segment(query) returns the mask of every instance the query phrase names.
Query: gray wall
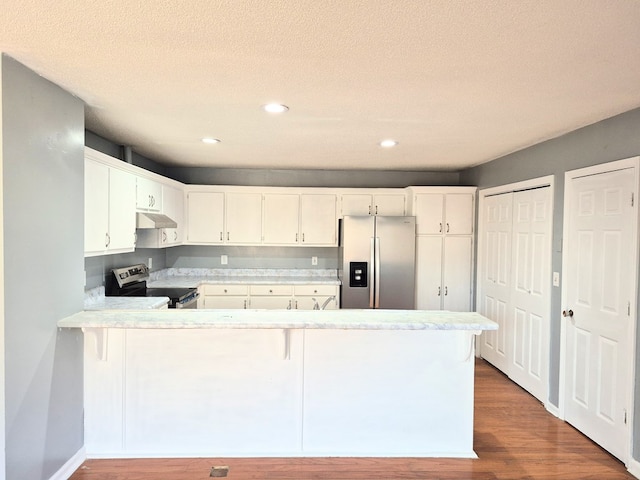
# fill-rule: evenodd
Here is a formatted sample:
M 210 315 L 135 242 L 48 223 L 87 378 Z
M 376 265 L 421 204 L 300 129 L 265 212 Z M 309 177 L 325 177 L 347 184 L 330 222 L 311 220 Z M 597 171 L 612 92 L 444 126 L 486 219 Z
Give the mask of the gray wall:
M 86 290 L 105 285 L 106 275 L 110 275 L 112 269 L 142 263 L 150 265 L 149 259 L 152 258 L 152 263 L 151 271 L 161 270 L 167 268 L 166 259 L 166 251 L 169 249 L 139 249 L 131 253 L 107 255 L 94 257 L 88 257 L 84 259 L 84 267 L 86 274 Z
M 636 109 L 515 153 L 486 164 L 461 172 L 461 185 L 476 185 L 481 189 L 554 174 L 555 188 L 553 224 L 553 242 L 552 271 L 561 272 L 562 280 L 562 240 L 564 189 L 564 173 L 571 170 L 640 155 L 640 109 Z M 551 306 L 550 402 L 557 406 L 559 401 L 559 381 L 561 288 L 553 286 Z M 640 413 L 640 383 L 636 378 L 636 412 Z M 640 432 L 640 415 L 635 414 L 634 439 Z M 635 447 L 634 458 L 640 458 L 640 448 Z M 636 361 L 636 372 L 640 372 L 640 362 Z
M 272 186 L 369 188 L 403 188 L 411 185 L 418 186 L 430 186 L 457 185 L 459 180 L 458 172 L 393 171 L 351 170 L 284 170 L 262 169 L 224 169 L 185 167 L 181 168 L 169 167 L 166 171 L 170 177 L 187 184 L 226 185 Z
M 4 270 L 2 274 L 5 299 L 4 315 L 6 450 L 6 479 L 48 479 L 83 447 L 83 342 L 80 330 L 57 331 L 56 321 L 83 309 L 83 221 L 83 186 L 84 103 L 28 69 L 9 57 L 2 55 L 2 181 L 4 209 Z
M 293 247 L 270 247 L 262 246 L 252 247 L 230 246 L 180 246 L 166 249 L 166 259 L 167 267 L 184 268 L 277 268 L 300 269 L 337 269 L 338 261 L 338 247 L 320 247 L 316 248 L 308 247 L 301 248 Z M 219 257 L 224 254 L 228 256 L 228 265 L 221 265 Z M 319 257 L 317 266 L 311 266 L 311 256 Z

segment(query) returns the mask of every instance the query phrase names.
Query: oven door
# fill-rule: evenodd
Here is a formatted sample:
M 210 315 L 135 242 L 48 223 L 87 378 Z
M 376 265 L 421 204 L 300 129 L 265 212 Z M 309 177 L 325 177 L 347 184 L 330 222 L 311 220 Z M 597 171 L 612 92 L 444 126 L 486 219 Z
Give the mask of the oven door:
M 182 300 L 175 303 L 175 309 L 197 309 L 197 300 L 199 296 L 199 292 L 194 292 L 194 294 L 189 296 Z

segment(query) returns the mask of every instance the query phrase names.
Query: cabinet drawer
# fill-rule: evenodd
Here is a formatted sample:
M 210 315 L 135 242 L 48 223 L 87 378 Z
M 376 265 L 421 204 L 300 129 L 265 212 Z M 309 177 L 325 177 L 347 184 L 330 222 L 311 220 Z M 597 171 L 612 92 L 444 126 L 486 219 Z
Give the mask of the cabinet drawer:
M 335 285 L 296 285 L 294 288 L 295 295 L 298 296 L 328 295 L 333 295 L 337 294 L 337 290 Z
M 203 285 L 203 295 L 246 295 L 248 291 L 248 285 L 232 285 L 222 284 L 220 285 Z
M 250 295 L 263 296 L 275 295 L 280 296 L 291 295 L 293 290 L 291 285 L 250 285 Z

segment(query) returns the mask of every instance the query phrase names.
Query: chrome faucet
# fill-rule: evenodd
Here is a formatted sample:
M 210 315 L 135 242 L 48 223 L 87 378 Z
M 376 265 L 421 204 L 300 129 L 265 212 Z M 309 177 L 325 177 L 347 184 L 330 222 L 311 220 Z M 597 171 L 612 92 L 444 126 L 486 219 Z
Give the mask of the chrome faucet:
M 320 308 L 322 310 L 324 310 L 330 302 L 335 300 L 336 297 L 335 296 L 331 296 L 327 298 Z M 317 306 L 317 303 L 316 304 Z

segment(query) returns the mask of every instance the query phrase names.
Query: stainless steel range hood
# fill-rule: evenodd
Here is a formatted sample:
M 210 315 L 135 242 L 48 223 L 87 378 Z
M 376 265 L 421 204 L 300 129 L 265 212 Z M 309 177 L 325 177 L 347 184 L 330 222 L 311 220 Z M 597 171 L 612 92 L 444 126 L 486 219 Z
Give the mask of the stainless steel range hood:
M 177 223 L 173 220 L 167 216 L 163 214 L 142 212 L 137 212 L 137 217 L 136 228 L 141 229 L 148 229 L 171 228 L 177 228 Z

